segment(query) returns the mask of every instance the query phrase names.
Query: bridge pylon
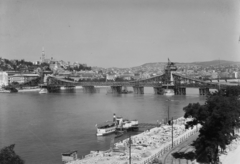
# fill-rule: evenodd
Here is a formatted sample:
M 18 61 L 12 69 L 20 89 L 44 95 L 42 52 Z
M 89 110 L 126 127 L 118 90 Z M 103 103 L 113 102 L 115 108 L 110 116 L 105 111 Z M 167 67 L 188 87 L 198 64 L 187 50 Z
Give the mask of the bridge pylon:
M 186 87 L 177 87 L 173 89 L 175 90 L 174 91 L 175 95 L 186 95 Z
M 154 94 L 159 95 L 163 95 L 164 93 L 164 89 L 161 85 L 160 87 L 153 87 L 154 91 Z
M 96 92 L 96 88 L 93 86 L 83 86 L 83 92 L 88 93 L 95 93 Z
M 111 89 L 112 93 L 117 94 L 115 93 L 120 94 L 122 93 L 122 86 L 111 86 Z
M 202 95 L 208 95 L 210 93 L 209 88 L 205 87 L 200 87 L 199 90 L 199 94 Z
M 133 86 L 134 95 L 135 94 L 144 94 L 144 87 L 142 86 Z

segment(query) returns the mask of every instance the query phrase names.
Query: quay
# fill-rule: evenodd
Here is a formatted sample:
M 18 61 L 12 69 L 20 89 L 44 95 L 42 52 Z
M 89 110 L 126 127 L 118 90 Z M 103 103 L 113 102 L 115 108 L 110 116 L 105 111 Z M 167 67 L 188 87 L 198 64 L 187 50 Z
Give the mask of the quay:
M 115 143 L 113 147 L 106 151 L 92 151 L 82 159 L 78 159 L 67 163 L 68 164 L 129 164 L 130 162 L 134 164 L 148 164 L 152 162 L 157 159 L 162 160 L 165 154 L 181 143 L 187 140 L 189 137 L 198 132 L 199 128 L 195 126 L 193 129 L 185 130 L 185 123 L 190 119 L 185 119 L 181 117 L 181 118 L 174 120 L 172 125 L 164 125 L 157 127 L 151 129 L 137 135 L 131 137 L 119 142 Z

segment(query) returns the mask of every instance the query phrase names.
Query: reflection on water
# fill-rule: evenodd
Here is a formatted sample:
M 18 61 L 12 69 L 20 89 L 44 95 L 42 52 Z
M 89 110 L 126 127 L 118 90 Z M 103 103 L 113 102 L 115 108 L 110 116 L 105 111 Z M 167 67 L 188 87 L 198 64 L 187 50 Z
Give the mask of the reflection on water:
M 96 124 L 108 120 L 112 120 L 113 113 L 128 119 L 137 119 L 141 123 L 154 123 L 167 118 L 168 105 L 170 116 L 176 118 L 184 115 L 182 108 L 190 103 L 198 102 L 203 103 L 206 97 L 198 95 L 198 89 L 187 89 L 187 96 L 174 96 L 168 97 L 161 95 L 153 95 L 153 88 L 145 87 L 143 95 L 127 94 L 120 95 L 114 94 L 106 94 L 109 88 L 101 88 L 99 93 L 83 93 L 83 89 L 71 90 L 63 90 L 58 93 L 41 94 L 35 93 L 0 94 L 0 147 L 6 146 L 15 143 L 16 145 L 16 152 L 29 164 L 33 163 L 35 164 L 50 163 L 54 164 L 61 163 L 61 153 L 70 150 L 78 150 L 79 157 L 87 154 L 92 150 L 107 150 L 115 134 L 102 137 L 96 137 Z M 169 103 L 165 100 L 172 99 Z M 128 133 L 122 137 L 128 137 Z M 115 142 L 120 139 L 114 139 Z

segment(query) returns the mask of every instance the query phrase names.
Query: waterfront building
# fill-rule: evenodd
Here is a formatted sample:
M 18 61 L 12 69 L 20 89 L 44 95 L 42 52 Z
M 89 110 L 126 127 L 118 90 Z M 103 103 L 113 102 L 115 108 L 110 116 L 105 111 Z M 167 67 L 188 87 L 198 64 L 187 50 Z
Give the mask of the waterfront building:
M 124 80 L 131 80 L 134 76 L 134 74 L 132 73 L 125 73 L 121 75 L 120 74 L 120 78 L 122 78 Z
M 217 79 L 218 77 L 218 73 L 217 72 L 213 72 L 211 76 L 212 79 Z
M 7 73 L 8 77 L 8 84 L 10 84 L 10 79 L 13 75 L 18 74 L 21 72 L 19 71 L 4 71 Z
M 150 74 L 148 72 L 144 72 L 142 75 L 142 79 L 145 79 L 150 78 Z
M 141 73 L 135 73 L 134 75 L 134 79 L 137 80 L 139 80 L 141 77 Z
M 234 71 L 232 74 L 232 78 L 238 78 L 239 76 L 238 77 L 238 72 Z
M 108 73 L 107 75 L 106 73 L 106 80 L 111 80 L 115 81 L 116 77 L 117 77 L 116 74 L 112 73 Z
M 2 86 L 7 86 L 8 84 L 8 76 L 7 72 L 0 72 L 0 88 L 4 87 Z
M 58 74 L 59 76 L 68 77 L 72 75 L 72 72 L 68 71 L 62 71 L 64 72 L 59 72 Z
M 14 82 L 18 82 L 20 84 L 25 83 L 34 79 L 38 78 L 40 76 L 37 74 L 16 74 L 10 77 L 10 83 Z
M 85 73 L 81 73 L 79 79 L 84 80 L 90 80 L 94 79 L 94 74 L 92 73 L 87 72 Z
M 229 73 L 227 72 L 221 72 L 220 74 L 220 78 L 229 78 Z

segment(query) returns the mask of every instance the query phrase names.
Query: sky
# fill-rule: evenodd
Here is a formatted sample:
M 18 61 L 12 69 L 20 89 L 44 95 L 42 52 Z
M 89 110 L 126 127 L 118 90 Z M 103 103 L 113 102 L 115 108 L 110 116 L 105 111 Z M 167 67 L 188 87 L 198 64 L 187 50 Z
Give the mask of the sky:
M 109 67 L 131 67 L 153 62 L 167 62 L 168 58 L 172 61 L 177 62 L 189 62 L 219 60 L 240 61 L 240 44 L 239 40 L 240 32 L 240 0 L 0 0 L 0 57 L 10 59 L 24 59 L 28 61 L 39 61 L 42 53 L 43 46 L 46 58 L 53 58 L 59 60 L 84 63 L 90 66 Z

